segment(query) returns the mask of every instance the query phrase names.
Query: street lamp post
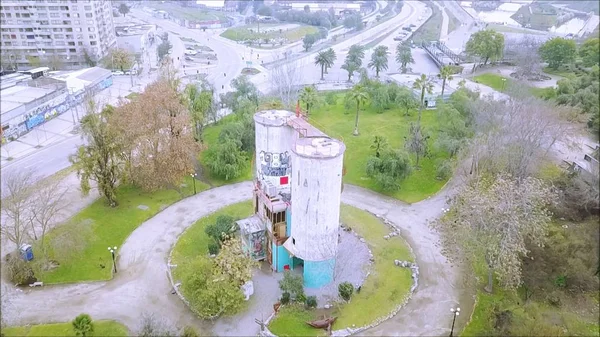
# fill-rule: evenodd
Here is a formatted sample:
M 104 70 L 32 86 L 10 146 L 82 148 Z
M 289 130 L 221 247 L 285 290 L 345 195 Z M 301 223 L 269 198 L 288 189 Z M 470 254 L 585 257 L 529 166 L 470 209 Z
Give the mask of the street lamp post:
M 117 272 L 115 257 L 115 253 L 117 249 L 117 247 L 115 246 L 113 247 L 108 247 L 108 249 L 111 253 L 113 265 L 113 270 L 116 275 Z
M 506 78 L 502 78 L 502 91 L 504 91 L 507 78 L 506 80 Z
M 455 308 L 457 309 L 451 308 L 451 311 L 453 315 L 453 320 L 451 330 L 449 337 L 452 337 L 453 335 L 453 331 L 455 324 L 456 317 L 458 316 L 460 312 L 460 308 L 459 307 Z
M 193 173 L 189 175 L 191 176 L 193 183 L 194 194 L 195 196 L 197 192 L 196 190 L 196 186 L 195 182 L 197 175 L 196 173 Z

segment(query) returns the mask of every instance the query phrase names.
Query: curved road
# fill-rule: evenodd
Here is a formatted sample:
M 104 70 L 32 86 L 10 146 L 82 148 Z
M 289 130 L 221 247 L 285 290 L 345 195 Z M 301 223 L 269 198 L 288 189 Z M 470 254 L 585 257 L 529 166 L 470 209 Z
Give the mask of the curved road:
M 16 291 L 12 288 L 4 290 L 5 296 L 9 296 L 11 302 L 2 314 L 10 325 L 68 321 L 83 311 L 97 319 L 114 319 L 124 323 L 135 332 L 141 312 L 152 312 L 167 319 L 178 326 L 192 325 L 205 331 L 211 327 L 195 317 L 177 296 L 171 294 L 171 287 L 167 277 L 166 261 L 172 246 L 183 231 L 197 220 L 225 206 L 251 199 L 252 186 L 250 181 L 211 189 L 176 203 L 142 224 L 133 232 L 120 249 L 118 263 L 118 273 L 112 281 L 28 289 L 23 292 Z M 460 286 L 461 282 L 459 272 L 448 263 L 439 250 L 437 234 L 429 229 L 428 221 L 439 216 L 446 202 L 446 197 L 454 188 L 446 188 L 436 196 L 412 205 L 405 204 L 358 187 L 346 185 L 342 197 L 342 202 L 384 216 L 401 229 L 402 235 L 413 248 L 420 271 L 419 285 L 410 301 L 397 315 L 379 326 L 362 333 L 360 335 L 440 335 L 448 333 L 451 318 L 449 308 L 462 300 L 466 301 L 466 296 Z M 259 326 L 251 324 L 244 327 L 234 326 L 227 328 L 245 335 L 256 334 Z M 214 334 L 225 335 L 214 330 Z

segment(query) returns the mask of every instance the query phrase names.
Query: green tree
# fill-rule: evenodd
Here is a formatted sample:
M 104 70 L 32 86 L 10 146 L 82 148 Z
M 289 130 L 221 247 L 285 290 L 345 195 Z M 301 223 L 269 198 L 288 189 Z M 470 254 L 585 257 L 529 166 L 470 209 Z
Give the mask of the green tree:
M 230 238 L 223 241 L 221 250 L 214 260 L 216 273 L 225 277 L 239 287 L 248 281 L 252 279 L 252 274 L 253 270 L 257 265 L 257 263 L 247 255 L 246 255 L 241 246 L 240 240 L 236 238 Z
M 104 59 L 104 66 L 113 70 L 118 69 L 122 71 L 128 70 L 133 66 L 134 62 L 134 55 L 128 51 L 122 48 L 115 48 L 110 50 L 108 55 Z
M 600 58 L 600 38 L 596 37 L 594 38 L 590 38 L 585 41 L 581 46 L 579 50 L 579 56 L 581 57 L 584 66 L 589 67 L 599 64 Z
M 312 46 L 313 46 L 316 41 L 317 40 L 315 35 L 311 34 L 308 34 L 304 36 L 303 41 L 303 47 L 306 53 Z
M 401 69 L 402 73 L 406 73 L 408 64 L 414 63 L 414 58 L 413 60 L 412 52 L 410 46 L 401 43 L 397 45 L 396 50 L 396 62 L 401 65 Z
M 358 125 L 359 119 L 359 113 L 360 107 L 364 105 L 369 98 L 369 96 L 365 89 L 360 85 L 355 85 L 352 89 L 348 94 L 348 99 L 355 102 L 356 108 L 355 127 L 353 133 L 354 137 L 359 135 Z
M 409 156 L 404 151 L 385 148 L 379 157 L 373 156 L 368 159 L 366 167 L 366 172 L 367 176 L 373 178 L 384 191 L 396 191 L 400 189 L 400 182 L 410 175 L 412 171 Z
M 246 98 L 252 102 L 257 106 L 259 102 L 259 92 L 257 88 L 249 79 L 246 75 L 241 75 L 232 80 L 231 85 L 234 91 L 233 97 L 233 101 L 230 107 L 235 111 L 237 107 L 237 102 L 244 98 Z
M 447 80 L 448 81 L 454 80 L 453 79 L 453 71 L 452 67 L 445 65 L 447 66 L 443 66 L 440 70 L 440 74 L 439 72 L 438 76 L 441 80 L 442 78 L 442 88 L 441 95 L 443 98 L 444 94 L 445 88 Z
M 118 8 L 119 13 L 123 14 L 124 18 L 126 15 L 126 14 L 130 12 L 130 8 L 124 3 L 123 4 L 122 2 Z
M 405 116 L 408 116 L 411 109 L 415 109 L 419 107 L 419 103 L 410 89 L 405 88 L 401 88 L 396 96 L 395 101 L 405 112 L 404 113 Z
M 80 336 L 84 337 L 93 335 L 94 329 L 94 325 L 91 318 L 89 314 L 79 314 L 72 322 L 73 328 L 75 331 L 76 336 Z
M 309 116 L 311 110 L 317 102 L 319 97 L 318 98 L 318 93 L 315 87 L 313 86 L 305 86 L 301 91 L 299 96 L 299 100 L 306 105 L 307 116 L 308 115 Z
M 539 48 L 539 52 L 542 59 L 547 62 L 550 68 L 557 69 L 560 65 L 572 63 L 574 61 L 577 54 L 577 48 L 574 40 L 556 37 L 547 41 Z
M 364 46 L 357 44 L 355 44 L 350 47 L 346 58 L 351 60 L 352 61 L 357 65 L 357 69 L 361 67 L 362 67 L 362 62 L 365 56 L 365 50 Z
M 241 150 L 241 141 L 233 140 L 228 140 L 211 147 L 207 150 L 206 157 L 206 165 L 213 174 L 226 180 L 234 179 L 242 174 L 247 164 L 247 158 L 245 152 Z
M 477 56 L 484 60 L 484 66 L 490 60 L 497 60 L 501 58 L 504 50 L 504 36 L 503 34 L 490 29 L 486 29 L 474 33 L 467 42 L 465 50 L 469 55 Z
M 377 46 L 374 51 L 372 55 L 371 60 L 368 65 L 368 66 L 376 71 L 376 77 L 378 77 L 381 70 L 388 70 L 388 58 L 389 52 L 387 46 Z
M 113 112 L 112 106 L 108 105 L 98 114 L 96 102 L 90 99 L 86 103 L 87 115 L 81 119 L 81 131 L 82 135 L 86 140 L 87 145 L 80 145 L 76 153 L 70 156 L 69 160 L 73 165 L 80 179 L 82 193 L 88 194 L 91 188 L 90 179 L 96 182 L 100 193 L 105 197 L 111 207 L 117 207 L 116 193 L 117 183 L 124 175 L 125 170 L 123 161 L 121 155 L 123 148 L 118 140 L 117 134 L 109 122 Z
M 428 140 L 430 137 L 419 123 L 410 123 L 409 131 L 409 135 L 404 137 L 405 139 L 405 146 L 407 150 L 411 153 L 415 154 L 416 160 L 415 166 L 418 170 L 420 168 L 419 164 L 420 158 L 427 156 L 429 152 L 428 145 Z
M 296 299 L 301 296 L 304 295 L 303 280 L 301 275 L 295 274 L 289 271 L 285 271 L 283 278 L 279 282 L 279 287 L 283 293 L 289 293 L 292 297 Z
M 324 80 L 324 76 L 325 70 L 327 66 L 331 66 L 330 59 L 329 55 L 328 55 L 327 51 L 320 51 L 315 57 L 315 65 L 317 65 L 321 67 L 321 80 Z
M 26 58 L 29 64 L 32 68 L 36 68 L 41 66 L 41 60 L 39 56 L 36 56 L 26 55 Z
M 352 295 L 354 291 L 354 286 L 349 282 L 343 282 L 338 285 L 338 292 L 339 296 L 347 302 L 350 300 Z
M 441 104 L 437 109 L 440 125 L 439 134 L 436 140 L 436 147 L 447 152 L 451 157 L 455 156 L 465 143 L 472 133 L 469 127 L 467 127 L 464 117 L 460 113 L 460 112 L 453 107 L 447 104 Z
M 387 149 L 388 145 L 387 139 L 385 137 L 376 135 L 374 138 L 373 142 L 370 147 L 372 149 L 375 151 L 375 157 L 380 158 L 381 154 L 383 150 Z
M 185 87 L 184 92 L 185 101 L 190 113 L 191 118 L 193 122 L 195 131 L 195 137 L 196 141 L 202 141 L 203 130 L 210 110 L 212 109 L 213 103 L 213 96 L 211 92 L 203 89 L 197 85 L 190 83 Z
M 425 93 L 432 94 L 433 90 L 433 81 L 424 74 L 421 74 L 420 78 L 416 79 L 413 85 L 413 88 L 420 91 L 420 94 L 418 122 L 420 125 L 421 116 L 424 105 Z
M 325 73 L 327 73 L 328 69 L 328 68 L 332 67 L 337 58 L 337 56 L 333 48 L 330 48 L 326 50 L 327 58 L 328 58 L 328 62 L 325 66 Z
M 355 62 L 348 58 L 346 58 L 344 63 L 341 67 L 341 69 L 346 70 L 348 73 L 348 82 L 351 82 L 351 79 L 355 71 L 357 71 L 359 68 L 357 64 Z

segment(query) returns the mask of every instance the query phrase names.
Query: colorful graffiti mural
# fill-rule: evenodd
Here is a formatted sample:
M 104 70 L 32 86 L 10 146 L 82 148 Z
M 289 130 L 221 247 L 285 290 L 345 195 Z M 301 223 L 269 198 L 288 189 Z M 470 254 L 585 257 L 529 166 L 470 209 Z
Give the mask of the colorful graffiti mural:
M 291 173 L 290 160 L 291 159 L 289 154 L 287 151 L 283 153 L 273 153 L 261 151 L 259 155 L 260 166 L 260 170 L 263 176 L 275 176 L 279 177 L 288 175 Z

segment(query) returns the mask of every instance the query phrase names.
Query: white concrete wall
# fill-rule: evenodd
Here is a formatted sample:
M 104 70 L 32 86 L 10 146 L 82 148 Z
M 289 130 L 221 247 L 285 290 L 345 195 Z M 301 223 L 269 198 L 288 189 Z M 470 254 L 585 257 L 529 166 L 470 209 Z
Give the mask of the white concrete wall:
M 297 256 L 307 261 L 322 261 L 334 258 L 337 250 L 339 222 L 343 161 L 343 145 L 338 156 L 331 158 L 316 158 L 312 156 L 299 155 L 295 151 L 292 159 L 292 193 L 291 236 L 295 241 L 295 245 Z
M 296 136 L 296 131 L 287 125 L 287 118 L 293 116 L 295 113 L 285 110 L 269 110 L 257 112 L 254 117 L 255 123 L 256 162 L 256 177 L 272 182 L 282 193 L 290 193 L 291 171 L 290 169 L 292 152 L 291 148 Z M 280 182 L 281 175 L 271 175 L 268 171 L 286 171 L 285 175 L 288 179 L 288 184 L 281 185 Z

